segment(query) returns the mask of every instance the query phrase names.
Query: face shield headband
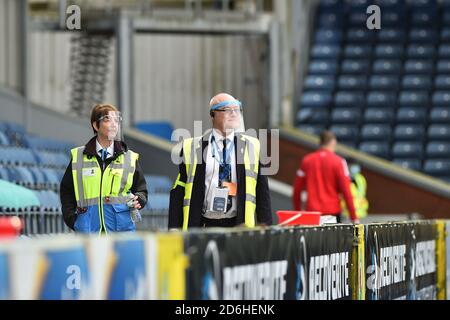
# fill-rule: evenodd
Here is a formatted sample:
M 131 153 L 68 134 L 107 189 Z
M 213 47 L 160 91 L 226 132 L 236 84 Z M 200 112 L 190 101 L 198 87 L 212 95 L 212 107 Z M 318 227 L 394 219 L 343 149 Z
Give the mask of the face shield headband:
M 211 106 L 210 111 L 213 111 L 218 109 L 222 107 L 231 106 L 239 106 L 239 108 L 242 108 L 242 104 L 240 101 L 236 100 L 226 100 Z

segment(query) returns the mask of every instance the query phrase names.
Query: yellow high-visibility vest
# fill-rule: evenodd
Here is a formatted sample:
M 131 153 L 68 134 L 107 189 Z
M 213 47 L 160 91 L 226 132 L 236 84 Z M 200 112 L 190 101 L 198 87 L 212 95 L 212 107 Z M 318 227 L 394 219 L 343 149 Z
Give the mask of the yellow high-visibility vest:
M 359 219 L 366 217 L 368 212 L 369 203 L 366 197 L 367 183 L 365 178 L 361 173 L 357 173 L 354 178 L 355 182 L 352 182 L 350 186 L 354 204 L 356 216 Z M 349 217 L 349 213 L 345 202 L 342 198 L 341 201 L 342 215 Z

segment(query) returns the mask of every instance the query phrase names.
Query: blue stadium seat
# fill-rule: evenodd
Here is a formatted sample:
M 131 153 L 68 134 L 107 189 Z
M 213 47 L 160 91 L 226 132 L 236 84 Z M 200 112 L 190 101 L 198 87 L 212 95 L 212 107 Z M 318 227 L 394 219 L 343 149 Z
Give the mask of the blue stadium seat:
M 344 55 L 346 58 L 355 59 L 366 59 L 371 56 L 372 51 L 372 47 L 369 45 L 359 45 L 349 44 L 345 46 L 344 51 Z
M 435 13 L 431 12 L 413 12 L 411 16 L 411 25 L 415 27 L 433 27 L 433 25 L 436 21 L 438 17 Z
M 334 101 L 334 106 L 337 107 L 352 107 L 363 108 L 365 105 L 365 96 L 363 92 L 355 91 L 338 91 L 335 96 Z
M 4 167 L 0 166 L 0 179 L 8 181 L 10 180 L 9 173 L 8 169 Z
M 432 45 L 413 44 L 409 44 L 407 48 L 407 57 L 410 59 L 431 59 L 435 57 L 436 51 L 435 47 Z
M 450 75 L 437 75 L 435 78 L 435 82 L 434 82 L 436 90 L 450 90 Z
M 383 28 L 378 32 L 378 40 L 379 42 L 390 43 L 400 43 L 404 42 L 406 38 L 406 34 L 404 30 L 389 28 L 391 29 L 385 28 L 387 29 Z
M 363 142 L 359 144 L 359 150 L 366 153 L 379 157 L 386 159 L 390 158 L 389 157 L 389 143 L 385 142 Z
M 433 107 L 448 107 L 450 104 L 450 91 L 435 91 L 433 94 L 432 99 Z
M 391 153 L 393 158 L 408 158 L 421 159 L 423 155 L 423 147 L 422 143 L 418 142 L 395 142 L 392 147 L 392 149 Z
M 31 172 L 27 167 L 19 166 L 16 166 L 8 168 L 10 174 L 10 178 L 12 178 L 12 181 L 16 182 L 20 182 L 27 186 L 32 186 L 36 183 Z
M 331 93 L 325 92 L 309 91 L 311 92 L 304 92 L 302 95 L 300 105 L 301 107 L 310 108 L 326 108 L 330 106 L 332 102 L 333 98 Z
M 426 160 L 424 163 L 424 172 L 429 175 L 437 177 L 448 176 L 446 177 L 450 176 L 450 160 L 446 159 L 429 159 L 431 160 Z
M 442 15 L 442 25 L 447 27 L 450 26 L 450 11 L 444 11 Z
M 361 131 L 361 139 L 365 141 L 381 141 L 385 142 L 390 140 L 391 134 L 391 129 L 390 125 L 384 124 L 367 124 L 362 126 Z
M 393 59 L 387 60 L 389 59 L 378 59 L 380 60 L 375 60 L 373 66 L 373 73 L 376 74 L 397 74 L 401 71 L 402 65 L 401 61 L 399 60 Z
M 22 139 L 24 146 L 29 148 L 36 149 L 50 150 L 68 152 L 76 145 L 63 141 L 49 138 L 45 138 L 36 136 L 32 136 L 25 134 Z
M 0 145 L 4 146 L 8 146 L 10 143 L 8 138 L 4 133 L 0 131 Z
M 160 193 L 168 193 L 171 191 L 173 183 L 167 176 L 157 175 L 145 175 L 145 177 L 147 185 L 148 192 L 151 194 Z
M 67 167 L 69 163 L 70 159 L 69 155 L 67 153 L 59 152 L 53 152 L 40 150 L 36 150 L 34 151 L 37 161 L 40 165 L 49 166 Z
M 367 85 L 367 77 L 365 76 L 342 75 L 341 75 L 338 79 L 338 87 L 342 90 L 365 90 L 365 89 Z
M 396 94 L 392 92 L 378 91 L 372 91 L 368 93 L 367 98 L 367 106 L 369 107 L 390 108 L 394 108 L 396 105 Z
M 339 30 L 334 29 L 330 28 L 320 28 L 315 31 L 315 35 L 314 37 L 315 43 L 320 44 L 334 44 L 339 43 L 342 39 L 342 32 Z
M 321 27 L 327 27 L 325 28 L 335 27 L 339 28 L 342 26 L 343 22 L 343 18 L 341 14 L 330 12 L 326 12 L 328 13 L 323 13 L 319 14 L 317 21 L 317 25 Z
M 399 105 L 402 106 L 428 106 L 430 102 L 428 92 L 424 91 L 401 91 L 399 95 Z
M 59 184 L 62 179 L 62 175 L 63 171 L 61 174 L 58 174 L 58 170 L 53 169 L 49 168 L 42 168 L 41 170 L 45 178 L 46 183 L 53 184 Z
M 361 60 L 347 59 L 342 61 L 341 66 L 341 73 L 346 74 L 366 74 L 370 69 L 370 65 L 369 60 Z
M 399 12 L 387 11 L 383 11 L 383 13 L 381 16 L 381 23 L 383 27 L 402 27 L 403 25 L 403 16 L 404 15 Z
M 400 80 L 399 82 L 399 77 L 394 75 L 372 75 L 369 81 L 369 85 L 370 89 L 375 90 L 398 90 L 399 88 Z
M 169 194 L 154 194 L 149 200 L 147 206 L 148 209 L 157 211 L 164 210 L 168 210 L 169 206 L 170 196 Z
M 141 121 L 135 123 L 135 127 L 140 130 L 166 140 L 171 140 L 172 134 L 172 133 L 174 129 L 171 123 L 167 121 Z
M 402 107 L 397 110 L 396 121 L 400 124 L 421 124 L 425 122 L 426 120 L 427 115 L 427 111 L 425 108 L 415 107 Z
M 338 141 L 341 142 L 345 141 L 350 142 L 354 142 L 358 140 L 359 132 L 358 127 L 354 125 L 333 125 L 328 129 L 331 130 L 336 136 Z
M 377 58 L 386 59 L 401 59 L 403 55 L 403 46 L 395 44 L 379 44 L 375 46 L 375 55 Z
M 337 73 L 338 69 L 338 63 L 334 60 L 314 60 L 309 63 L 309 74 L 312 75 L 334 75 Z
M 398 159 L 394 158 L 392 161 L 393 163 L 402 167 L 406 169 L 414 170 L 416 171 L 420 171 L 421 169 L 421 161 L 416 159 Z
M 433 29 L 418 28 L 414 28 L 410 30 L 409 34 L 409 38 L 410 42 L 420 43 L 427 44 L 432 44 L 436 42 L 438 38 L 438 33 Z
M 334 124 L 358 124 L 360 120 L 361 116 L 361 110 L 356 108 L 334 108 L 332 111 L 331 118 L 331 122 Z
M 428 131 L 428 139 L 438 141 L 436 140 L 450 141 L 450 126 L 448 125 L 437 124 L 433 124 L 429 126 Z
M 45 175 L 41 169 L 37 167 L 31 167 L 27 169 L 32 173 L 35 183 L 39 185 L 43 185 L 43 184 L 47 183 L 47 179 L 46 179 Z
M 316 59 L 330 59 L 339 57 L 341 48 L 339 45 L 318 44 L 314 44 L 311 50 L 311 58 Z
M 424 126 L 420 125 L 397 125 L 394 130 L 394 137 L 395 141 L 422 141 L 425 137 L 425 131 Z
M 450 124 L 450 107 L 439 107 L 435 108 L 432 108 L 430 114 L 430 121 L 431 123 L 440 124 Z
M 364 118 L 364 122 L 367 123 L 373 123 L 377 124 L 380 123 L 385 124 L 389 124 L 393 123 L 395 117 L 394 116 L 394 111 L 395 110 L 391 109 L 368 108 L 365 111 Z
M 444 27 L 441 31 L 440 37 L 440 41 L 443 42 L 449 42 L 450 40 L 450 28 L 448 27 Z
M 319 134 L 326 129 L 325 125 L 306 125 L 300 124 L 302 125 L 297 125 L 296 128 L 307 133 L 315 135 L 319 135 Z
M 346 39 L 347 43 L 369 43 L 373 41 L 375 37 L 375 33 L 371 32 L 371 30 L 358 28 L 352 28 L 347 31 L 346 35 Z
M 438 53 L 440 58 L 449 59 L 450 57 L 450 45 L 444 43 L 439 46 Z
M 404 89 L 417 90 L 430 90 L 432 86 L 432 81 L 431 76 L 427 75 L 405 75 L 402 80 L 402 88 Z
M 366 26 L 367 16 L 368 15 L 364 12 L 361 13 L 357 12 L 358 13 L 354 13 L 350 14 L 350 16 L 348 22 L 350 26 L 357 27 Z
M 422 10 L 426 10 L 435 9 L 436 7 L 436 0 L 409 0 L 409 5 L 415 8 Z
M 440 74 L 450 73 L 450 60 L 438 60 L 437 63 L 436 67 L 436 71 L 439 75 Z
M 446 159 L 450 158 L 450 142 L 434 141 L 432 141 L 427 144 L 426 149 L 426 154 L 428 158 L 437 158 Z
M 328 121 L 329 113 L 327 109 L 321 108 L 301 108 L 298 112 L 296 116 L 297 125 L 298 124 L 326 124 Z
M 306 77 L 304 84 L 304 89 L 307 90 L 326 90 L 331 91 L 334 89 L 335 83 L 334 76 L 322 75 L 310 75 Z
M 33 154 L 30 149 L 26 149 L 17 147 L 0 147 L 0 154 L 2 155 L 0 158 L 0 162 L 7 163 L 25 164 L 29 164 L 32 165 L 36 163 L 36 160 Z
M 433 61 L 431 60 L 406 60 L 404 68 L 405 73 L 412 74 L 431 74 L 433 71 Z

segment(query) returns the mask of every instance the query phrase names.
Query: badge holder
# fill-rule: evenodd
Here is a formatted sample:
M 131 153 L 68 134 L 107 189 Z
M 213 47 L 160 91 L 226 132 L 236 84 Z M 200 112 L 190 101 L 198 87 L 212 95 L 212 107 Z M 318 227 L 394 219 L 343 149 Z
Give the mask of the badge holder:
M 226 187 L 215 187 L 212 191 L 212 201 L 210 201 L 210 204 L 209 211 L 217 212 L 221 213 L 225 213 L 227 208 L 227 204 L 229 189 Z

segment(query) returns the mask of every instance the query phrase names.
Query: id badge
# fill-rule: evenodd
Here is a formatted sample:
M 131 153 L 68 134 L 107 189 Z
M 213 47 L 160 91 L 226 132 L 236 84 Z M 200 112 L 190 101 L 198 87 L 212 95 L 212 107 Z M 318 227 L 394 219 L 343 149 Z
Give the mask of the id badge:
M 219 187 L 215 187 L 212 191 L 212 196 L 209 207 L 209 210 L 214 212 L 225 213 L 227 208 L 227 204 L 229 189 L 227 188 Z
M 83 168 L 82 171 L 82 176 L 86 177 L 90 177 L 95 176 L 96 170 L 96 168 Z

